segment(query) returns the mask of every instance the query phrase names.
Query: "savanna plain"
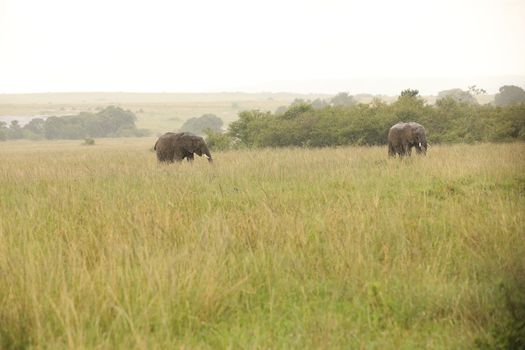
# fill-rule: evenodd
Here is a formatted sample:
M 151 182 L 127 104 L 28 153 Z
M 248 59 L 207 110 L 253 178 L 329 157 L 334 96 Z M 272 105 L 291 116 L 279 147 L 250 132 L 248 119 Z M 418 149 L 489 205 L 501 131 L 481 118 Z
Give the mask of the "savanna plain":
M 407 159 L 388 159 L 386 147 L 362 147 L 241 150 L 214 153 L 213 166 L 200 157 L 191 164 L 158 165 L 152 149 L 155 138 L 100 140 L 93 146 L 82 146 L 79 141 L 7 141 L 0 145 L 0 348 L 101 349 L 126 348 L 162 349 L 179 348 L 418 348 L 449 349 L 492 348 L 509 340 L 516 328 L 514 303 L 522 301 L 525 269 L 525 145 L 521 143 L 431 146 L 426 157 L 414 156 Z

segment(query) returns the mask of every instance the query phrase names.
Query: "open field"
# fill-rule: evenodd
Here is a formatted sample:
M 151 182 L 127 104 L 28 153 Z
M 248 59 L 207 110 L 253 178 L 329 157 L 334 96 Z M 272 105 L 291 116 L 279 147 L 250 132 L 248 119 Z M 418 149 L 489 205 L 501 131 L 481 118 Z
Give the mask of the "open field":
M 0 348 L 214 348 L 405 348 L 466 349 L 495 341 L 510 326 L 507 299 L 514 298 L 525 272 L 525 147 L 524 143 L 441 146 L 431 147 L 427 156 L 403 160 L 386 158 L 386 147 L 362 147 L 236 151 L 214 154 L 214 166 L 197 157 L 193 165 L 158 166 L 151 150 L 155 138 L 98 140 L 96 146 L 81 146 L 79 141 L 35 142 L 4 142 L 0 144 Z

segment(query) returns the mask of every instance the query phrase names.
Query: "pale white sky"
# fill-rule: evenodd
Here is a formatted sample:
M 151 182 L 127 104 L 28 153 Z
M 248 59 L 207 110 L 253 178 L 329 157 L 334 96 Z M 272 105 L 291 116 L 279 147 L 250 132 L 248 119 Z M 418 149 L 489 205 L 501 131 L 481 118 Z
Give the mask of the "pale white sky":
M 427 90 L 458 87 L 495 80 L 494 87 L 503 79 L 509 79 L 503 83 L 514 83 L 511 76 L 525 76 L 525 0 L 374 0 L 370 1 L 344 0 L 220 0 L 165 1 L 159 0 L 0 0 L 0 92 L 115 91 L 155 92 L 256 91 L 332 92 L 337 91 L 389 93 L 404 84 L 419 82 Z

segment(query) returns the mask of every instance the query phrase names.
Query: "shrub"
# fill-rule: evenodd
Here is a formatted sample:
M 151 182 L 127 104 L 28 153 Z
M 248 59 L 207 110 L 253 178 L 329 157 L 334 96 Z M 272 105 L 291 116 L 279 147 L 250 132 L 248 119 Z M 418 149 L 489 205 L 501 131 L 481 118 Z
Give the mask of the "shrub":
M 210 129 L 205 130 L 206 138 L 206 142 L 208 146 L 211 151 L 222 151 L 229 150 L 234 148 L 238 148 L 238 144 L 236 143 L 236 139 L 232 137 L 225 133 L 217 132 Z
M 91 138 L 85 138 L 83 143 L 81 144 L 86 145 L 95 145 L 95 140 Z

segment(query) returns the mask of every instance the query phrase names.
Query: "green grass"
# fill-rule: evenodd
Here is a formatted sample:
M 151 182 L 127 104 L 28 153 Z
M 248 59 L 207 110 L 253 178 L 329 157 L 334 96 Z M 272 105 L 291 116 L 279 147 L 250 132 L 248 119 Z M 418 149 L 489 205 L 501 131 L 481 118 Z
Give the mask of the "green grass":
M 193 165 L 158 166 L 151 148 L 155 139 L 143 139 L 96 140 L 94 147 L 83 147 L 77 140 L 52 142 L 5 142 L 0 145 L 0 348 L 338 348 L 403 349 L 417 348 L 450 349 L 497 345 L 510 321 L 506 297 L 514 294 L 525 267 L 525 144 L 436 146 L 430 149 L 427 157 L 388 160 L 385 147 L 236 151 L 214 154 L 214 166 L 198 156 Z

